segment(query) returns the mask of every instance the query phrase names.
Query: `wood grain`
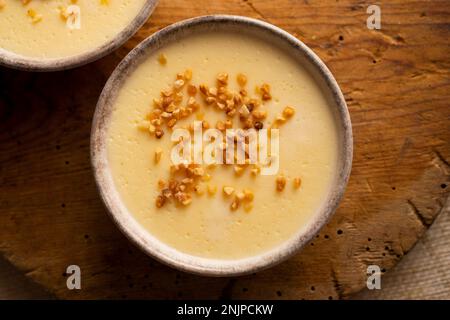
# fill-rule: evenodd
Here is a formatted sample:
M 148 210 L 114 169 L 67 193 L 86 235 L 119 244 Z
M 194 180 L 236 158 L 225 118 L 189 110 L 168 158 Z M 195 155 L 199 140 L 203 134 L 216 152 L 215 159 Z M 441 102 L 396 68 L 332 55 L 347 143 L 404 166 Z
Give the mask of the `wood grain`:
M 450 8 L 447 1 L 384 1 L 380 3 L 382 14 L 382 30 L 372 32 L 366 28 L 366 8 L 372 2 L 347 0 L 335 1 L 253 1 L 161 0 L 154 14 L 138 34 L 123 47 L 100 61 L 74 70 L 48 74 L 28 73 L 0 68 L 0 251 L 8 260 L 60 298 L 255 298 L 330 299 L 345 298 L 365 286 L 367 264 L 378 264 L 384 271 L 394 266 L 412 247 L 442 209 L 450 189 L 450 44 Z M 91 120 L 99 94 L 108 76 L 123 56 L 141 40 L 164 26 L 185 18 L 214 13 L 238 14 L 262 19 L 277 25 L 298 37 L 314 50 L 330 68 L 344 92 L 352 118 L 355 143 L 353 171 L 346 194 L 334 218 L 300 254 L 276 267 L 250 276 L 237 278 L 209 278 L 180 273 L 156 262 L 133 247 L 110 221 L 97 194 L 89 162 L 89 137 Z M 82 270 L 82 291 L 67 291 L 65 269 L 69 264 L 78 264 Z

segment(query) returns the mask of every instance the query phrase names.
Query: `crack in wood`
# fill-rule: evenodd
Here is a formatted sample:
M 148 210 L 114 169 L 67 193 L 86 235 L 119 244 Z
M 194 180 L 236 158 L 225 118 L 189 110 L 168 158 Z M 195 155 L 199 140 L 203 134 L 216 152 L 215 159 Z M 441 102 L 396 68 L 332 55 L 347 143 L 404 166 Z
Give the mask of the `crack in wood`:
M 341 284 L 340 284 L 335 270 L 333 266 L 332 265 L 331 273 L 331 277 L 333 285 L 334 288 L 339 299 L 342 299 L 344 295 L 344 291 Z
M 412 209 L 412 211 L 424 227 L 429 227 L 431 224 L 432 223 L 427 220 L 429 220 L 418 208 L 409 198 L 407 201 L 407 202 Z
M 450 172 L 450 164 L 442 155 L 439 151 L 435 150 L 433 150 L 433 152 L 435 156 L 435 158 L 433 162 L 436 166 L 440 168 L 444 173 L 448 175 Z
M 244 3 L 255 13 L 261 18 L 265 20 L 267 20 L 266 16 L 258 9 L 254 6 L 252 2 L 248 0 L 243 0 Z

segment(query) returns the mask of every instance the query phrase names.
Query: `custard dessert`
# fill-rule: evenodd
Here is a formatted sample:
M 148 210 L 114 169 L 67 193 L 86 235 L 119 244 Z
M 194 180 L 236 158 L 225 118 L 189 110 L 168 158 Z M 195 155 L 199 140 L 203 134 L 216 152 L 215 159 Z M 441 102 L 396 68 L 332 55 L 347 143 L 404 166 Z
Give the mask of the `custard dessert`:
M 240 33 L 220 31 L 196 33 L 170 43 L 148 55 L 142 63 L 128 75 L 115 100 L 107 135 L 107 154 L 112 177 L 121 200 L 136 220 L 150 233 L 161 241 L 180 252 L 199 257 L 230 260 L 256 256 L 274 248 L 291 238 L 311 221 L 329 195 L 337 175 L 339 142 L 335 118 L 327 98 L 314 78 L 292 55 L 262 39 Z M 256 133 L 256 138 L 267 137 L 267 157 L 252 157 L 250 136 L 238 136 L 238 130 Z M 243 158 L 236 157 L 238 142 L 243 142 Z M 223 160 L 215 162 L 206 161 L 206 153 Z M 259 139 L 256 143 L 257 152 L 263 149 Z M 211 140 L 206 136 L 209 132 L 218 134 Z M 199 140 L 203 142 L 199 149 L 194 146 Z M 228 158 L 228 153 L 234 150 L 236 155 Z M 210 141 L 215 141 L 215 148 L 210 148 Z

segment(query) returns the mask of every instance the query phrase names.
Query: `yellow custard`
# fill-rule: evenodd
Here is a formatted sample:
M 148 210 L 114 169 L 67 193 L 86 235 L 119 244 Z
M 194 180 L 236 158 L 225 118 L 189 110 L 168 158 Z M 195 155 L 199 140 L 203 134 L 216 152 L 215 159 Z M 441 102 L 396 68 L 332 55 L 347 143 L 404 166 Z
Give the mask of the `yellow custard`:
M 19 55 L 30 58 L 51 59 L 69 57 L 91 51 L 109 42 L 119 33 L 130 24 L 144 6 L 145 0 L 40 0 L 23 1 L 15 0 L 0 0 L 0 48 Z
M 289 54 L 261 39 L 231 32 L 205 32 L 189 36 L 167 45 L 147 58 L 127 79 L 117 95 L 108 134 L 108 159 L 113 179 L 122 201 L 137 221 L 161 241 L 182 252 L 196 256 L 219 259 L 237 259 L 254 256 L 267 251 L 286 241 L 306 225 L 323 204 L 337 175 L 338 149 L 338 136 L 333 114 L 323 93 L 311 75 Z M 199 184 L 206 188 L 202 194 L 194 194 L 187 205 L 178 205 L 173 201 L 167 201 L 162 207 L 154 204 L 161 192 L 158 180 L 168 181 L 171 164 L 170 153 L 173 146 L 170 129 L 164 127 L 164 135 L 159 139 L 140 127 L 153 107 L 153 100 L 160 97 L 160 92 L 173 85 L 176 74 L 187 70 L 192 70 L 192 79 L 188 82 L 198 88 L 200 84 L 208 84 L 210 88 L 216 85 L 218 75 L 225 72 L 228 76 L 228 89 L 238 93 L 242 88 L 238 80 L 239 73 L 247 78 L 245 88 L 249 96 L 261 96 L 262 83 L 270 84 L 270 99 L 261 102 L 261 109 L 268 113 L 263 126 L 269 127 L 288 105 L 296 111 L 280 126 L 279 171 L 276 175 L 253 175 L 248 168 L 237 175 L 232 166 L 218 165 L 213 168 L 205 168 L 208 178 L 201 178 Z M 182 127 L 200 117 L 213 126 L 219 121 L 228 119 L 223 112 L 206 105 L 199 91 L 194 96 L 199 105 L 198 109 L 189 117 L 178 122 L 175 127 Z M 253 197 L 250 209 L 243 204 L 236 208 L 232 208 L 233 197 L 226 194 L 225 186 L 233 188 L 234 194 L 243 190 L 251 190 Z M 185 95 L 180 105 L 185 105 L 189 97 L 186 93 L 187 88 L 183 88 Z M 233 117 L 234 126 L 241 121 Z

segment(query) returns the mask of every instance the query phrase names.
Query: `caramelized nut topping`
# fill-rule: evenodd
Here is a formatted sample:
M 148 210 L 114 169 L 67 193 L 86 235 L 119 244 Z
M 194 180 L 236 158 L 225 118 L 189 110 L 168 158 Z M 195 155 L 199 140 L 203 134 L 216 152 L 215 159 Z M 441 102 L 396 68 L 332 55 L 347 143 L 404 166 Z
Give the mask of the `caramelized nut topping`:
M 207 191 L 209 195 L 214 195 L 217 191 L 217 187 L 214 185 L 208 185 L 207 187 Z
M 223 189 L 224 195 L 225 193 L 228 197 L 229 196 L 234 193 L 234 188 L 229 186 L 224 186 Z
M 256 121 L 254 124 L 254 128 L 257 130 L 259 130 L 263 128 L 263 123 L 259 121 Z
M 230 207 L 230 209 L 234 211 L 238 209 L 239 205 L 240 204 L 238 199 L 236 197 L 231 204 Z
M 260 91 L 261 92 L 262 100 L 267 101 L 272 99 L 272 97 L 270 93 L 270 86 L 266 83 L 261 86 Z
M 166 65 L 167 63 L 167 58 L 162 52 L 158 57 L 158 62 L 162 65 Z
M 196 95 L 197 91 L 197 89 L 195 85 L 190 84 L 189 83 L 188 88 L 187 90 L 189 95 L 192 96 Z
M 237 76 L 237 81 L 239 85 L 243 87 L 244 86 L 247 84 L 247 77 L 243 74 L 239 73 Z
M 276 179 L 276 187 L 277 191 L 281 192 L 282 191 L 283 191 L 286 185 L 286 179 L 285 177 L 280 175 Z
M 155 152 L 155 156 L 154 157 L 155 163 L 159 163 L 161 159 L 162 153 L 162 149 L 158 147 Z
M 287 118 L 288 118 L 292 117 L 295 113 L 295 109 L 292 107 L 288 106 L 284 108 L 283 112 L 283 116 Z
M 239 86 L 239 93 L 232 92 L 228 87 L 229 77 L 228 73 L 219 73 L 216 77 L 216 86 L 209 86 L 205 84 L 196 85 L 192 83 L 192 70 L 188 69 L 177 74 L 172 85 L 160 92 L 160 97 L 153 100 L 153 110 L 147 115 L 146 119 L 137 126 L 139 130 L 147 131 L 159 139 L 164 135 L 164 126 L 169 129 L 173 129 L 180 121 L 193 115 L 205 130 L 211 127 L 210 123 L 205 119 L 205 113 L 200 109 L 207 106 L 227 116 L 227 120 L 217 120 L 214 127 L 224 132 L 228 129 L 233 129 L 237 123 L 238 128 L 262 130 L 269 113 L 261 108 L 267 100 L 271 100 L 270 86 L 266 83 L 256 88 L 257 96 L 251 97 L 245 87 L 247 83 L 247 77 L 242 74 L 238 74 L 236 79 Z M 170 166 L 170 178 L 167 183 L 162 180 L 158 180 L 158 186 L 161 192 L 156 199 L 156 207 L 161 207 L 169 201 L 173 201 L 177 204 L 188 205 L 192 202 L 192 194 L 202 195 L 206 193 L 211 197 L 217 193 L 217 186 L 206 183 L 212 176 L 205 170 L 214 169 L 215 165 L 208 165 L 204 167 L 191 163 Z M 232 186 L 223 186 L 223 193 L 229 197 L 233 196 L 230 206 L 231 211 L 237 210 L 241 204 L 247 213 L 253 209 L 254 193 L 248 189 L 237 191 Z M 233 170 L 236 175 L 242 175 L 248 166 L 252 176 L 256 176 L 261 172 L 260 163 L 252 164 L 248 153 L 248 143 L 246 139 L 245 144 L 245 163 L 233 165 Z M 285 122 L 295 114 L 295 108 L 286 105 L 281 114 L 277 115 L 272 123 L 271 127 L 276 127 Z M 281 175 L 276 178 L 276 190 L 282 192 L 286 187 L 286 178 Z M 220 144 L 221 152 L 226 152 L 230 137 L 233 141 L 239 141 L 239 136 L 227 137 Z M 163 151 L 159 148 L 155 152 L 155 164 L 160 161 Z M 180 126 L 193 132 L 194 127 L 192 122 Z M 159 60 L 162 65 L 167 64 L 167 58 L 160 53 Z M 295 178 L 293 182 L 295 188 L 299 188 L 301 184 L 300 178 Z M 198 101 L 195 97 L 198 90 L 201 94 Z
M 301 186 L 301 182 L 302 184 L 301 178 L 298 177 L 293 180 L 294 186 L 294 188 L 299 189 Z
M 157 208 L 159 208 L 163 207 L 166 201 L 166 198 L 161 195 L 158 195 L 155 202 Z

